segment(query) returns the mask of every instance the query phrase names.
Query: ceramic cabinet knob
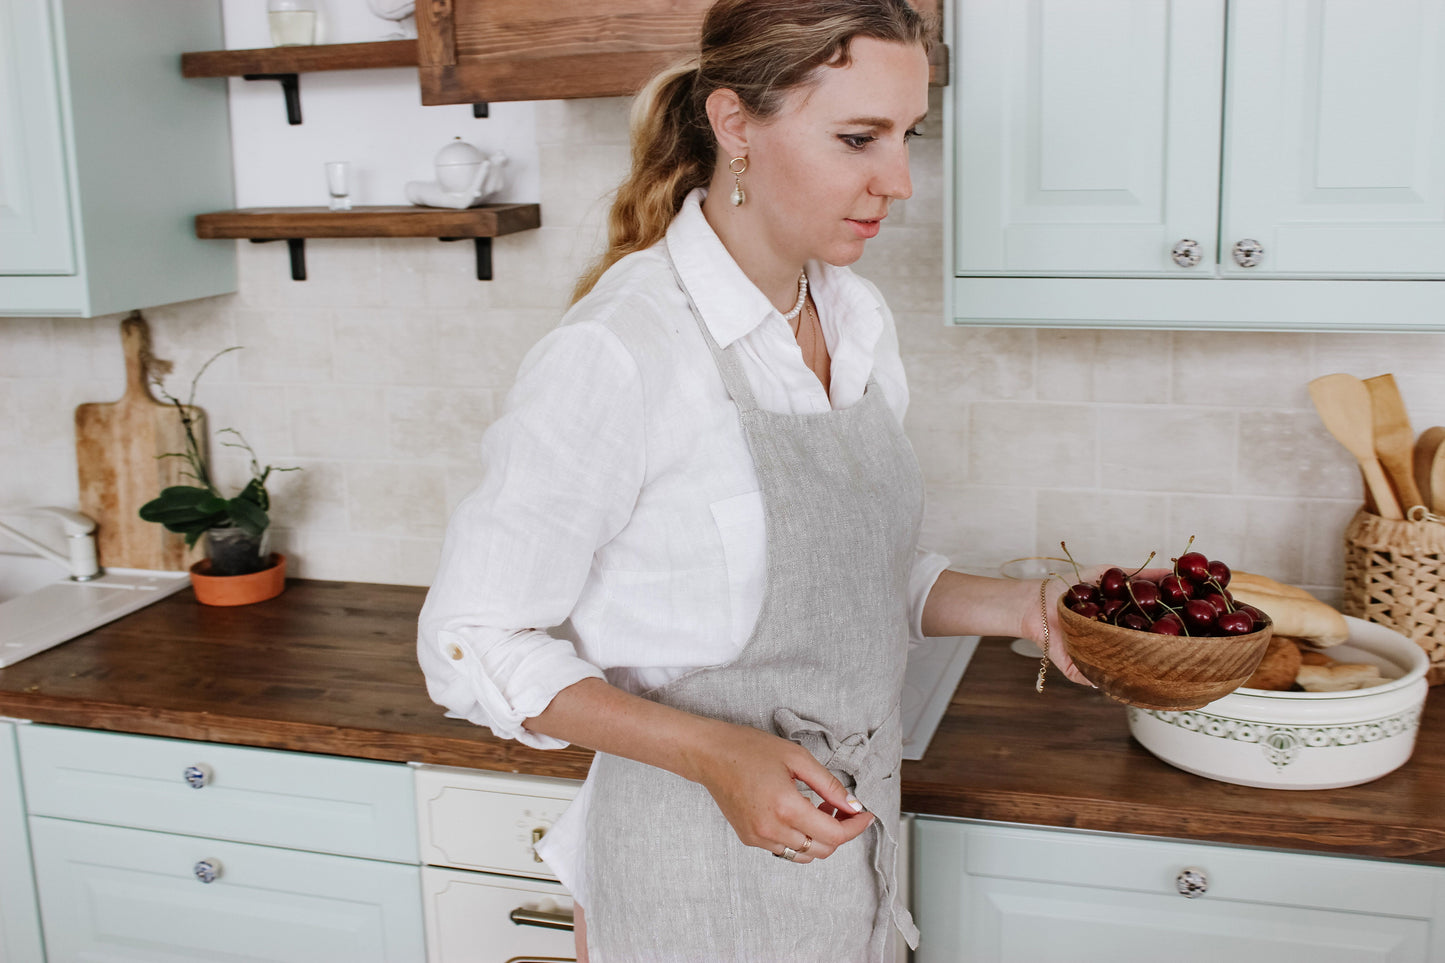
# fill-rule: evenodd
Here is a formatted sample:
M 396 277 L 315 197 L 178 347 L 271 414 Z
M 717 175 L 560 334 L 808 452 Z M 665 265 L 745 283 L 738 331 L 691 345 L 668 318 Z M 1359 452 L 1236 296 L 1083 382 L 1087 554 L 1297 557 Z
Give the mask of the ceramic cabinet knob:
M 193 789 L 201 789 L 208 785 L 213 777 L 213 773 L 210 767 L 202 763 L 187 766 L 183 771 L 183 777 L 186 783 Z
M 193 867 L 193 873 L 200 882 L 207 884 L 212 883 L 221 876 L 222 866 L 219 860 L 212 858 L 198 860 Z
M 1176 887 L 1178 892 L 1187 898 L 1193 899 L 1204 894 L 1208 887 L 1208 878 L 1204 870 L 1194 867 L 1186 867 L 1180 871 L 1176 877 Z

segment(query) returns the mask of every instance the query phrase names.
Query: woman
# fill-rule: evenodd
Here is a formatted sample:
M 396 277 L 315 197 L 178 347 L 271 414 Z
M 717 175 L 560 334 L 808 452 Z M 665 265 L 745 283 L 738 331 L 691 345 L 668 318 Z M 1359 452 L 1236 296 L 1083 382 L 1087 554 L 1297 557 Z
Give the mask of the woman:
M 456 509 L 420 624 L 419 655 L 433 700 L 499 735 L 544 748 L 576 743 L 599 751 L 577 800 L 538 848 L 577 900 L 579 958 L 598 963 L 640 960 L 880 960 L 897 928 L 913 944 L 917 933 L 896 892 L 900 689 L 910 637 L 1018 633 L 1044 641 L 1058 587 L 972 577 L 945 570 L 946 559 L 917 550 L 923 484 L 900 424 L 908 399 L 891 317 L 876 290 L 848 271 L 896 201 L 911 195 L 907 143 L 927 110 L 927 27 L 904 0 L 719 0 L 705 17 L 699 58 L 663 73 L 637 98 L 632 171 L 612 207 L 610 245 L 561 325 L 528 354 L 503 414 L 483 439 L 484 483 Z

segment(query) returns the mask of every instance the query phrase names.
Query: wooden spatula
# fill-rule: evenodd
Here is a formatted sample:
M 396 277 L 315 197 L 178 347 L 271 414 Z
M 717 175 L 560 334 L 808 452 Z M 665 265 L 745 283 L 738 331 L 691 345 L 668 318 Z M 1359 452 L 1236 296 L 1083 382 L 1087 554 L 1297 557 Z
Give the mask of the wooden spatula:
M 1415 438 L 1404 403 L 1392 374 L 1384 374 L 1363 380 L 1370 393 L 1375 452 L 1393 486 L 1402 510 L 1406 511 L 1416 505 L 1425 504 L 1414 477 L 1413 450 Z
M 1366 487 L 1373 497 L 1381 517 L 1395 519 L 1404 517 L 1399 504 L 1375 453 L 1374 446 L 1370 391 L 1360 379 L 1348 374 L 1331 374 L 1312 380 L 1308 386 L 1309 393 L 1325 427 L 1357 460 L 1364 475 Z
M 1414 450 L 1415 479 L 1425 504 L 1436 514 L 1445 514 L 1445 427 L 1436 426 L 1423 431 L 1417 440 Z
M 182 536 L 139 518 L 139 506 L 156 497 L 165 486 L 183 483 L 181 460 L 156 456 L 185 450 L 185 431 L 175 406 L 155 400 L 148 385 L 149 333 L 145 320 L 137 311 L 121 323 L 121 336 L 126 368 L 126 390 L 116 402 L 80 404 L 75 411 L 77 461 L 81 510 L 98 522 L 96 537 L 99 560 L 103 566 L 176 571 L 186 569 L 189 560 Z M 203 432 L 202 421 L 196 430 Z

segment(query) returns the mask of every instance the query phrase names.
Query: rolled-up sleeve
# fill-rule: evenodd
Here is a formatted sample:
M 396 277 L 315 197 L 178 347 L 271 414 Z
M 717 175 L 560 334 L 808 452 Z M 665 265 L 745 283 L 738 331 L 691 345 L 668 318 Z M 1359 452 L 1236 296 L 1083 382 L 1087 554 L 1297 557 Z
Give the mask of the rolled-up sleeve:
M 543 711 L 559 691 L 587 677 L 602 677 L 601 669 L 580 656 L 572 643 L 553 631 L 568 619 L 585 587 L 595 552 L 627 524 L 642 484 L 646 461 L 643 397 L 637 367 L 624 346 L 601 324 L 584 322 L 562 326 L 538 343 L 524 361 L 501 417 L 487 430 L 482 442 L 483 482 L 458 505 L 447 526 L 438 571 L 419 618 L 418 657 L 430 697 L 450 714 L 487 727 L 496 735 L 539 748 L 560 748 L 567 743 L 527 730 L 522 721 Z

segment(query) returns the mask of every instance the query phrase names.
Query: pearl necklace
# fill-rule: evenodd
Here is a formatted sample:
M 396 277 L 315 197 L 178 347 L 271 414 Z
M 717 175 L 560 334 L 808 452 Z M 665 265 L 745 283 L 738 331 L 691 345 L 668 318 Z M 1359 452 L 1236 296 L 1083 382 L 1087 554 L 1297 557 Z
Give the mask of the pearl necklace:
M 799 292 L 797 301 L 791 310 L 782 315 L 783 319 L 790 324 L 800 315 L 807 298 L 808 283 L 805 271 L 800 275 L 799 284 Z

